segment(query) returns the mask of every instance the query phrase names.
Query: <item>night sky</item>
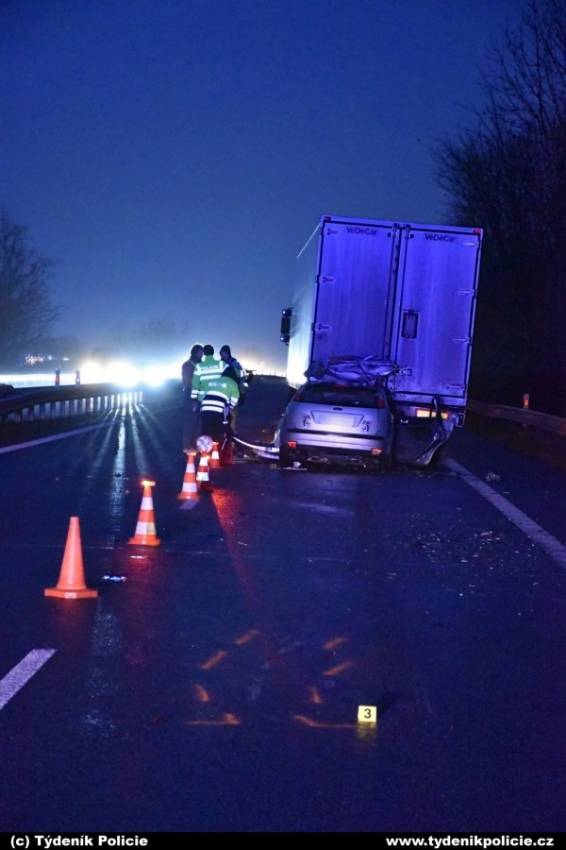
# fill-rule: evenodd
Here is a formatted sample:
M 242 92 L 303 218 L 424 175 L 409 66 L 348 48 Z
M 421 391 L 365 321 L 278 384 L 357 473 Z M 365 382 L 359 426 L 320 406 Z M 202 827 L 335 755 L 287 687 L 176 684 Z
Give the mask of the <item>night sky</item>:
M 295 255 L 323 214 L 444 222 L 446 201 L 434 183 L 430 151 L 437 139 L 452 135 L 472 120 L 463 107 L 482 103 L 477 71 L 490 45 L 519 20 L 524 0 L 355 0 L 206 0 L 39 0 L 0 0 L 0 202 L 16 222 L 29 226 L 33 244 L 58 262 L 51 287 L 63 310 L 54 332 L 76 335 L 91 344 L 101 344 L 118 333 L 135 331 L 150 319 L 169 319 L 187 329 L 185 350 L 195 341 L 232 344 L 236 354 L 282 364 L 286 353 L 279 340 L 279 310 L 290 302 Z

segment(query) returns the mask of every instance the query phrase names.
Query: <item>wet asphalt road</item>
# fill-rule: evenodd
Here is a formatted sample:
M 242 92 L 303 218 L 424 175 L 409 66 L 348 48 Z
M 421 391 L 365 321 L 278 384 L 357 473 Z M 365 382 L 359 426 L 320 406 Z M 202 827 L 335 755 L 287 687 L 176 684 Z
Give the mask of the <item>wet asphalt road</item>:
M 239 462 L 215 474 L 215 493 L 203 495 L 196 509 L 184 511 L 176 500 L 184 469 L 177 410 L 170 404 L 120 413 L 98 431 L 0 456 L 1 488 L 0 585 L 2 600 L 0 679 L 32 649 L 51 647 L 57 652 L 0 711 L 0 830 L 100 831 L 293 830 L 412 831 L 565 830 L 566 572 L 457 475 L 446 469 L 378 474 L 282 471 L 265 464 Z M 452 456 L 565 543 L 566 475 L 464 431 L 453 441 Z M 101 590 L 97 601 L 44 600 L 42 590 L 57 580 L 70 515 L 79 514 L 88 584 Z M 282 387 L 257 383 L 238 430 L 269 440 L 270 423 L 282 403 Z M 143 475 L 153 475 L 159 549 L 141 549 L 125 545 L 135 528 Z M 378 706 L 377 729 L 355 724 L 359 704 Z M 103 581 L 106 575 L 124 576 L 125 582 Z

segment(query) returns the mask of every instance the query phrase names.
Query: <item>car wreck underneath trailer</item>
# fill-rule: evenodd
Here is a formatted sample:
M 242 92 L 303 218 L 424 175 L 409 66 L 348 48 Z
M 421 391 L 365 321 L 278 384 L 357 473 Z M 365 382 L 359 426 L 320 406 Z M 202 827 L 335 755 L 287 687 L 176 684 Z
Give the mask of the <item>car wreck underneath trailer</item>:
M 275 438 L 283 462 L 295 458 L 328 463 L 334 457 L 371 466 L 376 458 L 427 466 L 456 429 L 464 425 L 482 237 L 482 229 L 373 220 L 358 220 L 327 216 L 299 254 L 299 267 L 293 305 L 282 311 L 281 340 L 289 346 L 287 370 L 288 384 L 299 391 L 286 410 Z M 349 386 L 360 400 L 366 390 L 376 395 L 360 417 L 361 405 L 327 404 L 324 397 L 335 388 Z M 384 403 L 379 416 L 373 413 L 378 398 Z M 315 384 L 326 385 L 327 390 L 311 390 Z

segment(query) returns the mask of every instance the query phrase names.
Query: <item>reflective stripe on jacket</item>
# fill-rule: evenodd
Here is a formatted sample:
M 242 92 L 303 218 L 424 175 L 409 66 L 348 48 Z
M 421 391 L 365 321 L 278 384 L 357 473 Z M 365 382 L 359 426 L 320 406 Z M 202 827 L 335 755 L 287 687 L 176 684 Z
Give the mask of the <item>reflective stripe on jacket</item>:
M 228 414 L 238 403 L 240 393 L 237 385 L 235 381 L 228 377 L 219 377 L 221 378 L 211 379 L 208 383 L 208 388 L 201 405 L 201 413 L 216 413 L 222 416 L 224 422 L 227 420 Z

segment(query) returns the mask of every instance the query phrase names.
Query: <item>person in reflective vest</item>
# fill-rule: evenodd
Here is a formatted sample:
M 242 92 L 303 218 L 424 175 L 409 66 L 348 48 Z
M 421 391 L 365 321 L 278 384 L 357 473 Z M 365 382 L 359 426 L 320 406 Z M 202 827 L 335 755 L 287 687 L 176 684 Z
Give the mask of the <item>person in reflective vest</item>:
M 207 389 L 201 405 L 201 433 L 209 436 L 222 446 L 227 439 L 230 413 L 236 406 L 240 397 L 236 374 L 232 367 L 227 367 L 219 378 L 211 378 L 208 382 Z
M 201 403 L 208 389 L 209 381 L 220 377 L 226 367 L 222 361 L 214 358 L 214 349 L 212 345 L 204 345 L 204 358 L 195 367 L 192 379 L 192 386 L 191 397 Z

